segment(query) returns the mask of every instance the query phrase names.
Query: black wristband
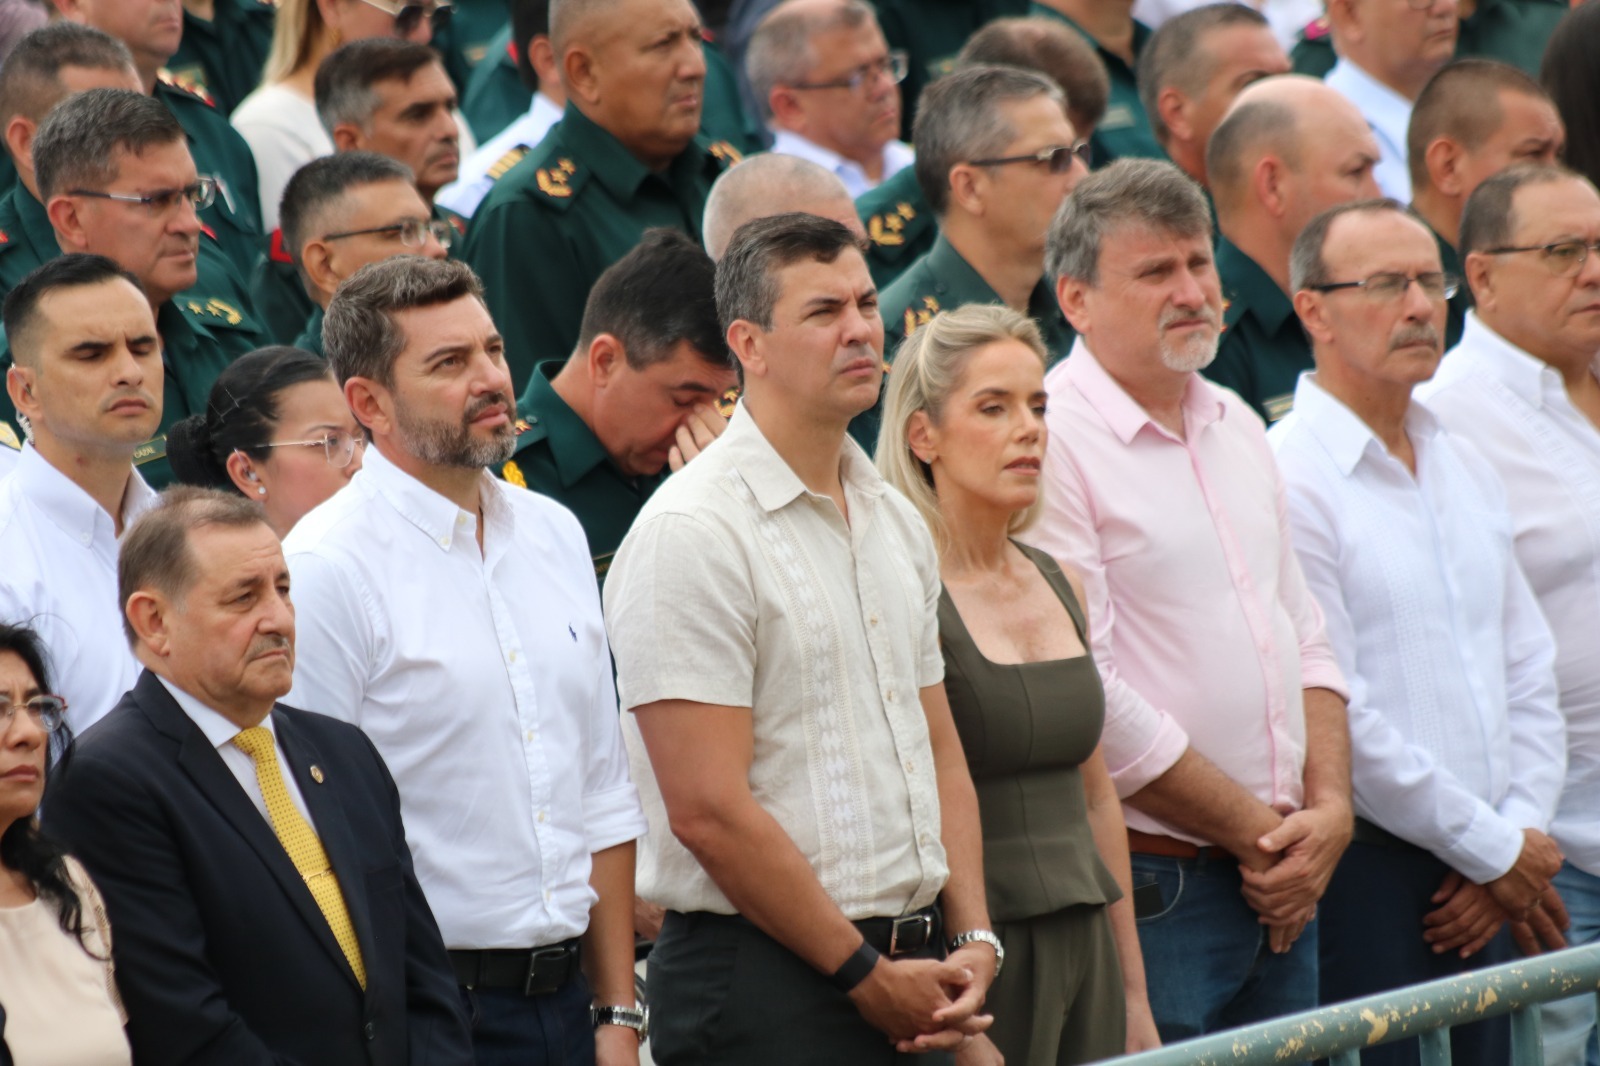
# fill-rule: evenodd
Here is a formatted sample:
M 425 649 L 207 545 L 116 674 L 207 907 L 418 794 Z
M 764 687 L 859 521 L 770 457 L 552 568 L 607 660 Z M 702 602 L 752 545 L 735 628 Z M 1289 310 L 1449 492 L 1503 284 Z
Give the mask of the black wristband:
M 857 950 L 831 975 L 830 980 L 839 991 L 849 993 L 868 976 L 881 956 L 877 950 L 864 940 Z

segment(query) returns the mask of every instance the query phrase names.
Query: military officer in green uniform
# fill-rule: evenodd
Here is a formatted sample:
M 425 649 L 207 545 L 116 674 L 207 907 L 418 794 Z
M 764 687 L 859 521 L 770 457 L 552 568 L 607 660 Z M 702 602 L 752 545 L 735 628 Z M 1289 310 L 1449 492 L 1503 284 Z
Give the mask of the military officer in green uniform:
M 1312 369 L 1311 349 L 1288 294 L 1256 262 L 1222 237 L 1217 244 L 1216 267 L 1224 298 L 1223 332 L 1216 359 L 1203 371 L 1208 378 L 1239 393 L 1268 424 L 1278 421 L 1291 410 L 1296 382 L 1302 372 Z
M 447 22 L 433 31 L 430 44 L 440 53 L 445 67 L 459 91 L 464 92 L 473 72 L 492 54 L 494 39 L 508 26 L 508 6 L 506 0 L 453 0 Z
M 740 154 L 728 145 L 696 140 L 705 71 L 698 14 L 688 0 L 612 0 L 602 6 L 569 0 L 566 19 L 551 26 L 568 101 L 561 123 L 499 181 L 473 215 L 462 254 L 483 280 L 488 305 L 505 339 L 507 358 L 517 388 L 526 388 L 535 362 L 567 355 L 576 343 L 587 291 L 605 268 L 628 252 L 647 228 L 664 225 L 698 237 L 710 184 Z
M 903 115 L 902 136 L 909 141 L 912 133 L 912 121 L 922 92 L 925 86 L 954 70 L 958 54 L 974 33 L 994 18 L 1024 15 L 1030 0 L 876 0 L 875 5 L 880 26 L 891 48 L 904 50 L 909 58 L 908 73 L 901 85 Z
M 1153 134 L 1138 93 L 1136 67 L 1139 56 L 1152 31 L 1131 16 L 1132 0 L 1033 0 L 1028 13 L 1057 18 L 1082 35 L 1094 47 L 1108 74 L 1110 86 L 1107 108 L 1091 139 L 1095 167 L 1123 157 L 1165 158 Z
M 524 426 L 514 456 L 498 470 L 503 478 L 549 496 L 572 510 L 584 528 L 600 579 L 643 504 L 671 471 L 691 460 L 726 425 L 714 402 L 735 385 L 736 376 L 715 309 L 713 263 L 694 242 L 676 230 L 650 230 L 633 250 L 605 271 L 590 293 L 579 342 L 570 358 L 538 363 L 518 405 Z
M 1571 9 L 1566 0 L 1459 0 L 1460 27 L 1455 50 L 1455 57 L 1476 57 L 1496 60 L 1513 65 L 1533 77 L 1538 77 L 1544 50 L 1561 18 Z M 1327 18 L 1323 15 L 1303 30 L 1290 55 L 1294 71 L 1316 77 L 1324 76 L 1337 62 Z
M 1521 163 L 1556 164 L 1565 144 L 1564 126 L 1554 104 L 1538 83 L 1517 68 L 1489 60 L 1458 60 L 1435 75 L 1422 90 L 1413 109 L 1408 131 L 1409 163 L 1412 182 L 1412 207 L 1434 234 L 1444 271 L 1464 279 L 1463 261 L 1457 251 L 1461 218 L 1467 199 L 1482 181 L 1507 167 Z M 1463 282 L 1449 300 L 1446 322 L 1446 349 L 1454 346 L 1461 337 L 1466 312 L 1474 306 L 1470 287 Z
M 532 98 L 532 88 L 526 85 L 519 68 L 519 51 L 527 43 L 513 41 L 513 24 L 508 22 L 487 44 L 485 57 L 472 69 L 463 91 L 461 109 L 480 145 L 486 143 L 528 110 Z M 547 8 L 549 0 L 526 0 Z
M 937 222 L 917 182 L 914 166 L 904 168 L 856 200 L 859 217 L 866 230 L 868 242 L 867 263 L 874 282 L 882 290 L 888 288 L 915 261 L 930 250 L 938 234 Z
M 174 82 L 213 102 L 223 115 L 229 115 L 242 99 L 257 87 L 272 40 L 276 9 L 275 0 L 184 0 L 182 42 L 166 64 Z

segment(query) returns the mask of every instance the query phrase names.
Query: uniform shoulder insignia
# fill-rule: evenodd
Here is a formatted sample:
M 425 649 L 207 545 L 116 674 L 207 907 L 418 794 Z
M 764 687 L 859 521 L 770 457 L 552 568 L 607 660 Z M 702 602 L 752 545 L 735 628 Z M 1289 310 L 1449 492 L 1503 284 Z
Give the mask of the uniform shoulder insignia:
M 715 403 L 718 411 L 724 418 L 731 418 L 742 392 L 741 388 L 736 385 L 726 390 Z
M 191 78 L 186 80 L 163 67 L 158 73 L 158 81 L 170 88 L 176 89 L 203 102 L 209 106 L 215 108 L 215 102 L 207 90 Z
M 515 434 L 519 436 L 529 431 L 532 427 L 532 423 L 526 419 L 517 418 L 514 423 Z
M 491 182 L 497 181 L 529 153 L 530 149 L 527 145 L 517 145 L 500 157 L 488 170 L 486 175 Z
M 502 467 L 502 476 L 505 481 L 520 488 L 528 488 L 526 479 L 517 463 L 513 460 L 508 460 Z
M 939 303 L 933 296 L 924 295 L 921 299 L 920 306 L 914 304 L 905 309 L 903 323 L 905 336 L 909 337 L 918 327 L 927 323 L 936 314 L 941 310 Z
M 15 450 L 20 450 L 22 445 L 15 431 L 10 424 L 0 420 L 0 445 Z
M 555 199 L 566 199 L 572 197 L 573 191 L 569 183 L 571 176 L 576 172 L 576 166 L 570 158 L 560 158 L 551 166 L 538 168 L 535 175 L 538 189 L 548 197 Z
M 869 237 L 875 244 L 888 247 L 900 246 L 905 242 L 904 231 L 906 224 L 917 217 L 917 211 L 908 203 L 902 202 L 892 210 L 870 216 L 867 226 Z
M 184 307 L 195 317 L 232 326 L 240 325 L 244 319 L 242 312 L 230 304 L 218 298 L 184 297 Z
M 714 157 L 729 167 L 736 165 L 742 162 L 744 158 L 744 154 L 726 140 L 719 140 L 709 144 L 708 149 Z

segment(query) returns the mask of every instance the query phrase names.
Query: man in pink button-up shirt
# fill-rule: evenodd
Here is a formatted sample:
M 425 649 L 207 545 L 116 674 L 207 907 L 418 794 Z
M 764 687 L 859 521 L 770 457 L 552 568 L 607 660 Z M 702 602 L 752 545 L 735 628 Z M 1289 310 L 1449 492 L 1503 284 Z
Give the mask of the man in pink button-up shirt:
M 1199 188 L 1168 163 L 1128 160 L 1109 166 L 1081 182 L 1053 221 L 1048 254 L 1060 304 L 1080 336 L 1071 356 L 1051 372 L 1046 504 L 1032 541 L 1081 572 L 1087 593 L 1093 649 L 1108 695 L 1103 750 L 1124 804 L 1133 855 L 1135 905 L 1157 1027 L 1168 1041 L 1312 1007 L 1316 1000 L 1316 937 L 1301 937 L 1352 830 L 1344 685 L 1292 550 L 1282 486 L 1260 421 L 1238 397 L 1197 375 L 1216 353 L 1222 302 L 1211 250 L 1209 213 Z

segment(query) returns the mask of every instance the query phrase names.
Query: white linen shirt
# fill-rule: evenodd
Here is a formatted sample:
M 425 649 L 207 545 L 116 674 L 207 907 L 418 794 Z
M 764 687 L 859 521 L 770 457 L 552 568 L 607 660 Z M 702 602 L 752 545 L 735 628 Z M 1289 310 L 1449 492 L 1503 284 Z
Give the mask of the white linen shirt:
M 1592 875 L 1600 872 L 1600 700 L 1600 430 L 1572 404 L 1558 371 L 1508 342 L 1469 311 L 1460 344 L 1447 355 L 1435 380 L 1417 391 L 1445 426 L 1472 443 L 1499 475 L 1510 503 L 1515 553 L 1556 639 L 1555 668 L 1567 738 L 1567 777 L 1550 831 L 1570 862 Z M 1599 359 L 1593 369 L 1600 378 Z
M 1368 123 L 1381 150 L 1381 158 L 1374 171 L 1374 177 L 1383 195 L 1407 205 L 1411 200 L 1411 184 L 1408 166 L 1407 135 L 1413 104 L 1402 96 L 1347 59 L 1341 57 L 1324 78 L 1325 84 L 1339 91 L 1356 106 Z
M 68 723 L 78 734 L 108 713 L 134 684 L 141 669 L 124 636 L 117 580 L 118 542 L 113 518 L 85 491 L 45 460 L 30 444 L 26 445 L 14 470 L 0 484 L 0 621 L 31 624 L 49 651 L 55 691 L 68 701 Z M 122 503 L 124 529 L 156 502 L 155 492 L 133 470 Z
M 890 140 L 883 148 L 883 168 L 881 178 L 873 181 L 858 163 L 791 131 L 778 129 L 773 131 L 774 141 L 770 152 L 797 156 L 818 164 L 840 178 L 845 185 L 852 199 L 858 198 L 909 165 L 914 161 L 914 151 L 910 145 L 898 140 Z
M 672 699 L 751 709 L 754 746 L 749 780 L 755 799 L 785 830 L 847 919 L 898 915 L 932 904 L 948 878 L 931 744 L 918 690 L 944 680 L 937 624 L 938 562 L 929 531 L 911 504 L 885 483 L 857 444 L 846 440 L 841 467 L 849 524 L 830 497 L 810 492 L 774 448 L 741 402 L 723 435 L 651 496 L 621 546 L 606 580 L 605 595 L 623 705 L 628 709 Z M 623 727 L 651 829 L 640 854 L 639 895 L 678 911 L 736 912 L 732 904 L 669 828 L 661 793 L 632 713 Z
M 441 188 L 435 196 L 436 203 L 465 217 L 470 217 L 498 180 L 488 174 L 509 153 L 518 148 L 531 149 L 538 145 L 549 131 L 562 118 L 562 109 L 541 92 L 535 92 L 529 109 L 506 128 L 481 146 L 461 163 L 457 180 Z
M 589 884 L 592 853 L 635 839 L 646 829 L 636 791 L 629 780 L 597 588 L 586 540 L 573 514 L 546 498 L 483 475 L 480 485 L 484 522 L 484 550 L 476 543 L 476 518 L 398 468 L 373 446 L 350 483 L 296 524 L 285 544 L 297 613 L 297 659 L 293 692 L 282 702 L 352 722 L 371 737 L 398 784 L 417 875 L 449 949 L 515 949 L 548 945 L 584 933 L 596 895 Z
M 1425 406 L 1413 401 L 1405 420 L 1418 468 L 1416 477 L 1384 447 L 1369 427 L 1307 375 L 1300 377 L 1292 414 L 1268 432 L 1286 481 L 1294 540 L 1308 585 L 1322 606 L 1331 642 L 1351 689 L 1352 781 L 1356 813 L 1435 856 L 1476 883 L 1485 883 L 1509 871 L 1522 848 L 1524 827 L 1546 831 L 1559 797 L 1565 762 L 1562 718 L 1557 706 L 1551 635 L 1512 552 L 1510 518 L 1497 476 L 1466 443 L 1446 433 Z

